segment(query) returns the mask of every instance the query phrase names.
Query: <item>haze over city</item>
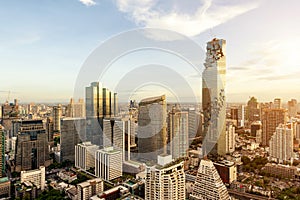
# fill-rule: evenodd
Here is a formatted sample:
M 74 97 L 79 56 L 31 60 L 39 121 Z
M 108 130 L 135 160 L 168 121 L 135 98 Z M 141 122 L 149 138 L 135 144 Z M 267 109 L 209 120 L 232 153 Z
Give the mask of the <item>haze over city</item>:
M 17 98 L 22 102 L 67 102 L 73 94 L 76 79 L 82 65 L 93 50 L 113 36 L 125 31 L 146 27 L 167 29 L 181 33 L 190 37 L 205 50 L 206 42 L 215 37 L 226 38 L 227 44 L 227 80 L 226 90 L 228 102 L 244 102 L 251 96 L 255 96 L 261 101 L 270 101 L 276 97 L 279 97 L 286 101 L 292 98 L 300 98 L 298 91 L 300 86 L 298 78 L 300 36 L 299 18 L 299 1 L 294 0 L 287 2 L 277 0 L 273 1 L 195 1 L 148 1 L 118 0 L 114 1 L 104 0 L 95 0 L 47 1 L 39 2 L 31 0 L 29 1 L 2 1 L 0 9 L 0 21 L 2 25 L 0 29 L 0 65 L 2 70 L 0 102 L 5 102 L 9 90 L 11 99 Z M 131 66 L 142 52 L 129 55 L 123 59 L 121 67 Z

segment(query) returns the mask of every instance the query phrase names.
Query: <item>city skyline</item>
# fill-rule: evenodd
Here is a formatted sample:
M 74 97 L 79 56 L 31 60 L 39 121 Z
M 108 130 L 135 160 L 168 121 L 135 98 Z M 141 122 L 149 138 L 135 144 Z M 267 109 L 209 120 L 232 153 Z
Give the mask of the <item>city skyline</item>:
M 73 96 L 74 84 L 82 64 L 91 52 L 104 41 L 121 32 L 144 27 L 165 28 L 182 33 L 190 37 L 205 50 L 205 43 L 215 37 L 227 39 L 227 64 L 228 64 L 226 93 L 228 102 L 246 102 L 249 96 L 255 96 L 261 101 L 269 101 L 277 97 L 282 98 L 284 102 L 292 98 L 300 99 L 296 92 L 300 87 L 297 83 L 299 43 L 300 28 L 296 26 L 298 19 L 297 9 L 299 2 L 293 0 L 288 4 L 278 1 L 273 1 L 271 5 L 266 1 L 250 1 L 241 3 L 237 1 L 192 1 L 186 4 L 176 1 L 169 2 L 149 1 L 142 2 L 125 0 L 112 2 L 107 0 L 99 1 L 86 0 L 78 1 L 72 1 L 56 3 L 48 1 L 38 4 L 33 1 L 18 3 L 14 1 L 6 1 L 1 3 L 0 13 L 2 17 L 0 21 L 5 25 L 0 28 L 1 44 L 0 65 L 5 67 L 4 74 L 7 74 L 1 80 L 0 101 L 4 102 L 8 96 L 8 91 L 11 91 L 10 100 L 16 98 L 23 102 L 66 102 Z M 130 65 L 138 55 L 134 55 L 122 63 Z M 101 18 L 102 14 L 107 15 L 111 21 Z M 281 92 L 277 93 L 272 92 L 273 88 Z M 20 10 L 17 5 L 22 5 L 24 9 Z M 230 11 L 224 14 L 223 9 Z M 34 12 L 37 8 L 41 11 Z M 58 22 L 53 22 L 52 18 Z

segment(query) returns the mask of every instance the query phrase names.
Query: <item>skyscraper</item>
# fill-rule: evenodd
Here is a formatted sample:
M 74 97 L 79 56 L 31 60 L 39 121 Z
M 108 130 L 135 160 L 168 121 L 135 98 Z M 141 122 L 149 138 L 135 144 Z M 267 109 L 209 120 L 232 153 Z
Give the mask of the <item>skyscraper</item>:
M 195 182 L 193 191 L 191 195 L 190 194 L 190 199 L 195 200 L 228 200 L 231 198 L 230 197 L 227 190 L 220 177 L 212 161 L 206 159 L 202 159 L 199 166 L 198 171 Z
M 259 121 L 260 119 L 260 111 L 258 102 L 256 98 L 255 97 L 251 97 L 247 103 L 246 112 L 246 119 L 248 123 L 249 124 L 250 124 L 255 121 Z
M 17 136 L 16 157 L 16 166 L 15 170 L 19 172 L 22 170 L 30 170 L 39 168 L 41 166 L 50 166 L 51 162 L 49 155 L 48 141 L 46 131 L 43 126 L 42 120 L 23 120 L 20 127 L 19 132 Z
M 167 164 L 164 166 L 157 165 L 152 167 L 148 167 L 147 170 L 145 184 L 145 199 L 150 200 L 164 200 L 168 199 L 185 200 L 185 176 L 183 164 L 183 161 L 178 161 L 176 162 Z
M 54 127 L 53 128 L 55 132 L 60 132 L 60 119 L 62 115 L 62 108 L 60 104 L 58 106 L 54 106 L 53 109 L 53 123 Z
M 83 99 L 79 99 L 78 102 L 74 102 L 73 97 L 72 99 L 71 97 L 70 102 L 67 107 L 67 117 L 76 118 L 81 118 L 85 117 L 85 106 L 84 101 Z
M 54 133 L 54 129 L 53 118 L 48 117 L 46 120 L 46 132 L 48 140 L 48 142 L 53 142 Z
M 193 138 L 201 136 L 202 132 L 203 115 L 197 110 L 194 108 L 189 108 L 188 111 L 188 125 L 189 139 L 193 139 Z
M 86 120 L 83 118 L 64 118 L 62 119 L 61 120 L 61 134 L 60 138 L 61 154 L 61 160 L 64 161 L 66 160 L 75 161 L 75 150 L 74 146 L 78 144 L 85 135 L 86 130 L 85 128 Z
M 4 128 L 1 124 L 0 127 L 0 178 L 4 176 L 5 168 L 5 141 L 4 132 L 3 128 Z
M 297 100 L 295 99 L 290 99 L 292 100 L 288 101 L 288 111 L 289 117 L 296 117 L 297 113 Z
M 91 142 L 100 146 L 103 146 L 103 135 L 102 131 L 103 125 L 103 119 L 112 117 L 117 115 L 118 111 L 117 110 L 118 106 L 117 105 L 117 94 L 110 91 L 106 88 L 102 87 L 101 83 L 97 82 L 93 82 L 89 87 L 86 87 L 86 108 L 87 130 L 87 141 L 91 141 Z
M 226 75 L 226 41 L 222 39 L 218 39 L 214 38 L 213 40 L 207 43 L 206 51 L 206 59 L 204 64 L 205 68 L 202 75 L 202 107 L 204 116 L 204 120 L 203 147 L 204 148 L 203 152 L 208 154 L 211 150 L 212 155 L 213 154 L 225 155 L 226 151 L 225 139 L 226 129 L 225 121 L 226 113 L 225 91 Z
M 134 123 L 131 118 L 113 118 L 109 119 L 104 119 L 103 122 L 103 145 L 104 147 L 108 147 L 113 146 L 115 150 L 117 150 L 121 151 L 122 155 L 123 161 L 128 160 L 130 160 L 130 148 L 135 145 L 134 138 L 135 130 Z
M 273 135 L 270 140 L 270 158 L 275 161 L 281 163 L 286 162 L 286 161 L 290 162 L 292 157 L 293 157 L 293 129 L 290 124 L 288 125 L 281 124 L 276 128 L 276 132 Z
M 166 121 L 167 116 L 166 99 L 165 95 L 161 95 L 163 96 L 153 97 L 141 100 L 139 104 L 138 125 L 138 156 L 141 161 L 152 161 L 156 162 L 157 156 L 163 153 L 166 153 L 167 135 L 167 126 Z
M 284 124 L 286 121 L 287 114 L 287 110 L 285 109 L 264 109 L 262 113 L 262 145 L 265 146 L 269 146 L 269 141 L 276 129 L 279 124 Z
M 274 101 L 274 108 L 277 109 L 281 109 L 282 107 L 282 103 L 280 98 L 275 98 Z
M 173 108 L 169 114 L 168 119 L 168 142 L 169 152 L 172 156 L 173 159 L 176 159 L 180 157 L 186 157 L 189 145 L 188 142 L 188 112 L 182 111 L 178 108 L 177 107 L 173 107 Z

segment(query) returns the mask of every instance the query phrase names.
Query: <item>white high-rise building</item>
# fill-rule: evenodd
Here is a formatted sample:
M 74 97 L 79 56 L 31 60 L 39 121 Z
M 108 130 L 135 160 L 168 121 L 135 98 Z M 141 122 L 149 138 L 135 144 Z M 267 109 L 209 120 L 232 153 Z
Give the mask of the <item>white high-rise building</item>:
M 179 162 L 170 163 L 164 166 L 159 165 L 147 168 L 146 180 L 145 185 L 145 199 L 150 200 L 185 200 L 185 176 L 183 164 L 183 161 Z
M 39 169 L 26 171 L 21 171 L 21 183 L 28 182 L 30 182 L 34 184 L 37 188 L 42 190 L 42 192 L 45 188 L 45 167 L 43 166 L 42 165 Z
M 273 135 L 270 140 L 270 157 L 272 160 L 276 160 L 277 162 L 282 163 L 286 161 L 291 161 L 291 160 L 293 156 L 293 130 L 290 124 L 286 126 L 282 124 L 281 124 L 276 128 L 276 132 Z
M 226 153 L 233 153 L 235 150 L 235 127 L 231 124 L 227 124 L 226 129 Z
M 122 176 L 123 167 L 122 166 L 122 155 L 121 151 L 116 150 L 112 147 L 106 147 L 106 148 L 99 150 L 96 151 L 95 156 L 95 175 L 105 180 L 111 180 Z
M 226 77 L 226 41 L 222 39 L 218 39 L 214 38 L 213 40 L 207 43 L 206 52 L 206 59 L 204 64 L 205 68 L 202 75 L 202 106 L 204 117 L 203 143 L 204 153 L 209 153 L 222 155 L 226 155 L 226 138 L 226 126 L 225 122 L 226 114 L 225 89 Z
M 188 142 L 188 112 L 182 111 L 175 107 L 174 107 L 170 113 L 169 112 L 168 121 L 168 145 L 170 153 L 171 154 L 173 159 L 176 159 L 180 157 L 186 157 L 189 145 Z
M 197 176 L 195 182 L 193 191 L 191 195 L 190 194 L 190 199 L 195 200 L 227 200 L 231 199 L 226 188 L 221 179 L 212 161 L 206 159 L 202 159 L 199 166 Z
M 96 145 L 91 144 L 91 142 L 83 142 L 85 143 L 77 144 L 75 147 L 75 167 L 85 170 L 87 170 L 93 167 L 95 167 L 95 152 L 100 148 Z

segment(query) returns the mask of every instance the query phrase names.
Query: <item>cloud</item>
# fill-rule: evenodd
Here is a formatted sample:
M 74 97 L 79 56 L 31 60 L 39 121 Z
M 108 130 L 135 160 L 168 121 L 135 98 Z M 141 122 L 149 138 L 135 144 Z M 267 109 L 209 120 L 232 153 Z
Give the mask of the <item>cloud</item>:
M 148 0 L 116 0 L 116 5 L 121 12 L 128 14 L 129 18 L 135 22 L 136 24 L 144 27 L 168 29 L 179 32 L 188 36 L 194 36 L 209 29 L 224 23 L 237 16 L 245 13 L 259 6 L 256 0 L 249 3 L 240 2 L 232 5 L 231 1 L 226 2 L 222 1 L 202 0 L 202 2 L 195 5 L 189 5 L 190 7 L 184 9 L 181 0 L 168 1 Z
M 81 3 L 87 6 L 91 6 L 96 5 L 96 2 L 93 0 L 79 0 Z

